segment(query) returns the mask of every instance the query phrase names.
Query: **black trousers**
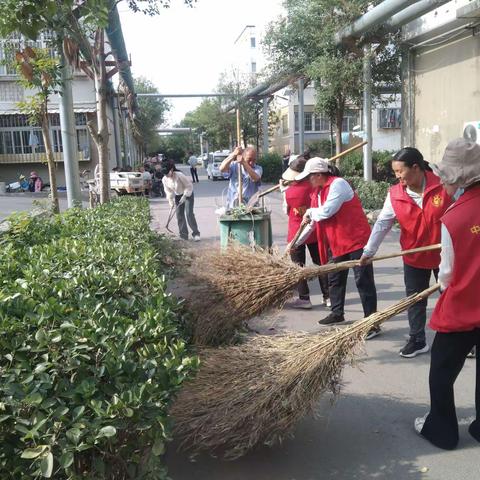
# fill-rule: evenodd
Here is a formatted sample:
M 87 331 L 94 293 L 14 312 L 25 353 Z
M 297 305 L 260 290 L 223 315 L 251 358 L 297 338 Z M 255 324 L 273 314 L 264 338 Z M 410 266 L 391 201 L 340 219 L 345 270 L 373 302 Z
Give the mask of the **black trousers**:
M 475 392 L 476 420 L 470 425 L 469 432 L 480 443 L 480 328 L 468 332 L 436 333 L 431 352 L 431 363 L 429 377 L 431 408 L 422 430 L 422 435 L 435 445 L 444 449 L 452 449 L 456 447 L 459 437 L 457 420 L 454 399 L 454 382 L 462 369 L 468 353 L 476 345 L 476 388 Z
M 319 255 L 318 243 L 301 244 L 290 253 L 292 261 L 303 267 L 306 262 L 306 248 L 308 248 L 312 260 L 315 265 L 321 265 L 320 254 Z M 303 280 L 299 282 L 298 287 L 299 298 L 306 300 L 310 298 L 310 293 L 307 280 Z M 324 299 L 329 298 L 328 280 L 328 276 L 318 276 L 320 286 Z
M 197 182 L 198 184 L 199 180 L 198 175 L 197 168 L 193 167 L 190 167 L 190 170 L 192 178 L 193 183 Z
M 360 297 L 362 304 L 364 315 L 367 316 L 377 311 L 377 296 L 372 263 L 366 266 L 353 268 L 355 281 Z M 329 289 L 332 312 L 338 315 L 344 315 L 344 307 L 348 274 L 348 270 L 344 270 L 339 272 L 328 275 L 329 283 Z M 331 261 L 337 263 L 349 260 L 357 260 L 363 255 L 363 249 L 360 249 L 338 257 L 332 257 Z
M 404 279 L 406 290 L 406 295 L 409 296 L 422 291 L 429 287 L 432 271 L 437 280 L 438 274 L 438 269 L 423 269 L 404 264 Z M 411 338 L 417 342 L 425 343 L 425 338 L 426 312 L 428 299 L 425 299 L 411 306 L 408 310 L 409 332 Z

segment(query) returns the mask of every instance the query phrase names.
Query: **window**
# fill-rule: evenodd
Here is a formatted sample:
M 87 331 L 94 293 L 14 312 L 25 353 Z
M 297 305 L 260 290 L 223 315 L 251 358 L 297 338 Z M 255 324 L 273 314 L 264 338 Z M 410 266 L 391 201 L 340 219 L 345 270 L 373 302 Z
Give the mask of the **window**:
M 294 127 L 295 131 L 298 131 L 299 129 L 299 119 L 298 112 L 295 112 L 294 117 Z
M 307 131 L 312 131 L 313 129 L 312 118 L 313 120 L 313 114 L 310 112 L 305 112 L 304 117 L 304 130 Z
M 315 127 L 314 130 L 317 131 L 329 131 L 330 129 L 330 123 L 328 119 L 322 115 L 317 113 L 316 112 L 314 119 L 315 123 Z
M 342 131 L 345 132 L 351 132 L 355 126 L 360 124 L 360 111 L 358 110 L 346 110 L 344 114 L 342 126 Z
M 256 73 L 256 62 L 251 62 L 251 73 Z
M 256 39 L 255 37 L 251 37 L 250 40 L 250 44 L 251 48 L 255 48 L 256 46 Z
M 288 124 L 288 115 L 283 115 L 281 121 L 282 129 L 282 133 L 285 135 L 289 133 Z
M 378 128 L 385 129 L 401 129 L 401 108 L 380 108 L 377 110 L 378 114 Z

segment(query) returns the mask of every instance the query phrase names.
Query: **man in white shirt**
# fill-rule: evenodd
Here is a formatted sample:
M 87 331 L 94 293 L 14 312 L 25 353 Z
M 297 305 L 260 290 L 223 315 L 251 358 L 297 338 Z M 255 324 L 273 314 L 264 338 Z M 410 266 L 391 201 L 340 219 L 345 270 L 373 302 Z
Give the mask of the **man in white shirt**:
M 193 183 L 199 182 L 198 174 L 197 172 L 197 168 L 198 160 L 196 156 L 194 156 L 192 151 L 189 151 L 189 155 L 188 162 L 189 165 Z

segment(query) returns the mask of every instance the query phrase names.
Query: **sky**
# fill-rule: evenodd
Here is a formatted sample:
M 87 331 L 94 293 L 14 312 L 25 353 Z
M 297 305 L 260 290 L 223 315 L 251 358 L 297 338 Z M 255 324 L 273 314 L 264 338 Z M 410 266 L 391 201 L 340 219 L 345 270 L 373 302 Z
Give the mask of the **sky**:
M 181 0 L 171 0 L 171 8 L 161 10 L 160 16 L 148 17 L 140 13 L 131 13 L 124 2 L 119 3 L 119 9 L 126 46 L 132 61 L 132 72 L 135 77 L 144 76 L 152 82 L 161 93 L 208 93 L 214 91 L 222 72 L 226 71 L 231 63 L 233 43 L 246 25 L 255 25 L 258 36 L 270 21 L 275 20 L 282 12 L 281 0 L 198 0 L 193 8 L 186 7 Z M 186 113 L 200 104 L 201 99 L 171 99 L 172 108 L 168 116 L 167 125 L 178 123 Z

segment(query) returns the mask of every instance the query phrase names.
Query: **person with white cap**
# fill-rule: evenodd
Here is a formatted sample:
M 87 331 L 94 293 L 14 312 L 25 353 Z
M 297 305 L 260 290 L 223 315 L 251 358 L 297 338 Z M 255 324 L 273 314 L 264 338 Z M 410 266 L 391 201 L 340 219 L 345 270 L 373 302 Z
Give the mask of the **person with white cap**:
M 392 157 L 392 168 L 399 182 L 390 188 L 383 206 L 366 245 L 360 263 L 366 265 L 375 254 L 384 238 L 397 220 L 400 227 L 400 244 L 403 250 L 436 244 L 440 242 L 441 217 L 452 202 L 451 198 L 443 189 L 438 179 L 432 172 L 420 151 L 412 147 L 404 147 Z M 432 273 L 437 277 L 440 260 L 439 251 L 432 251 L 402 256 L 404 267 L 404 280 L 407 297 L 428 288 Z M 413 358 L 429 350 L 425 334 L 427 298 L 408 308 L 409 338 L 398 354 L 405 358 Z
M 476 390 L 475 394 L 476 418 L 469 426 L 469 433 L 480 443 L 480 358 L 479 354 L 480 340 L 480 302 L 478 297 L 480 281 L 480 145 L 460 138 L 449 142 L 442 159 L 437 165 L 432 164 L 433 172 L 439 176 L 446 191 L 452 196 L 458 188 L 464 188 L 464 192 L 441 218 L 441 260 L 439 272 L 439 280 L 442 292 L 431 317 L 429 325 L 436 332 L 432 347 L 429 380 L 431 405 L 429 413 L 425 416 L 415 419 L 414 429 L 438 448 L 453 449 L 458 445 L 459 436 L 454 397 L 454 382 L 462 369 L 466 358 L 474 345 L 477 349 L 476 368 Z
M 288 219 L 288 229 L 287 242 L 291 242 L 302 224 L 303 216 L 310 205 L 310 199 L 313 189 L 307 178 L 296 182 L 296 179 L 304 169 L 307 161 L 303 156 L 297 156 L 297 158 L 290 163 L 288 168 L 282 175 L 282 179 L 290 184 L 283 191 Z M 303 267 L 306 262 L 306 250 L 308 250 L 314 264 L 321 265 L 319 249 L 316 232 L 314 230 L 308 239 L 301 245 L 290 251 L 291 260 Z M 290 307 L 301 309 L 311 309 L 310 292 L 307 280 L 301 280 L 298 285 L 298 298 L 289 304 Z M 318 276 L 321 291 L 323 295 L 323 305 L 330 306 L 328 283 L 328 276 Z
M 329 165 L 328 161 L 319 157 L 314 157 L 307 161 L 304 171 L 296 177 L 296 181 L 308 178 L 314 190 L 311 199 L 311 206 L 304 215 L 304 220 L 308 225 L 294 246 L 303 243 L 315 228 L 320 249 L 320 256 L 322 264 L 327 262 L 330 256 L 334 263 L 350 260 L 357 260 L 362 256 L 363 250 L 370 234 L 370 227 L 359 198 L 346 180 L 335 174 L 335 167 Z M 331 314 L 318 322 L 323 325 L 335 324 L 344 321 L 344 308 L 348 270 L 328 275 L 331 306 Z M 356 285 L 362 302 L 364 315 L 368 316 L 377 310 L 377 297 L 372 264 L 364 266 L 353 267 Z

